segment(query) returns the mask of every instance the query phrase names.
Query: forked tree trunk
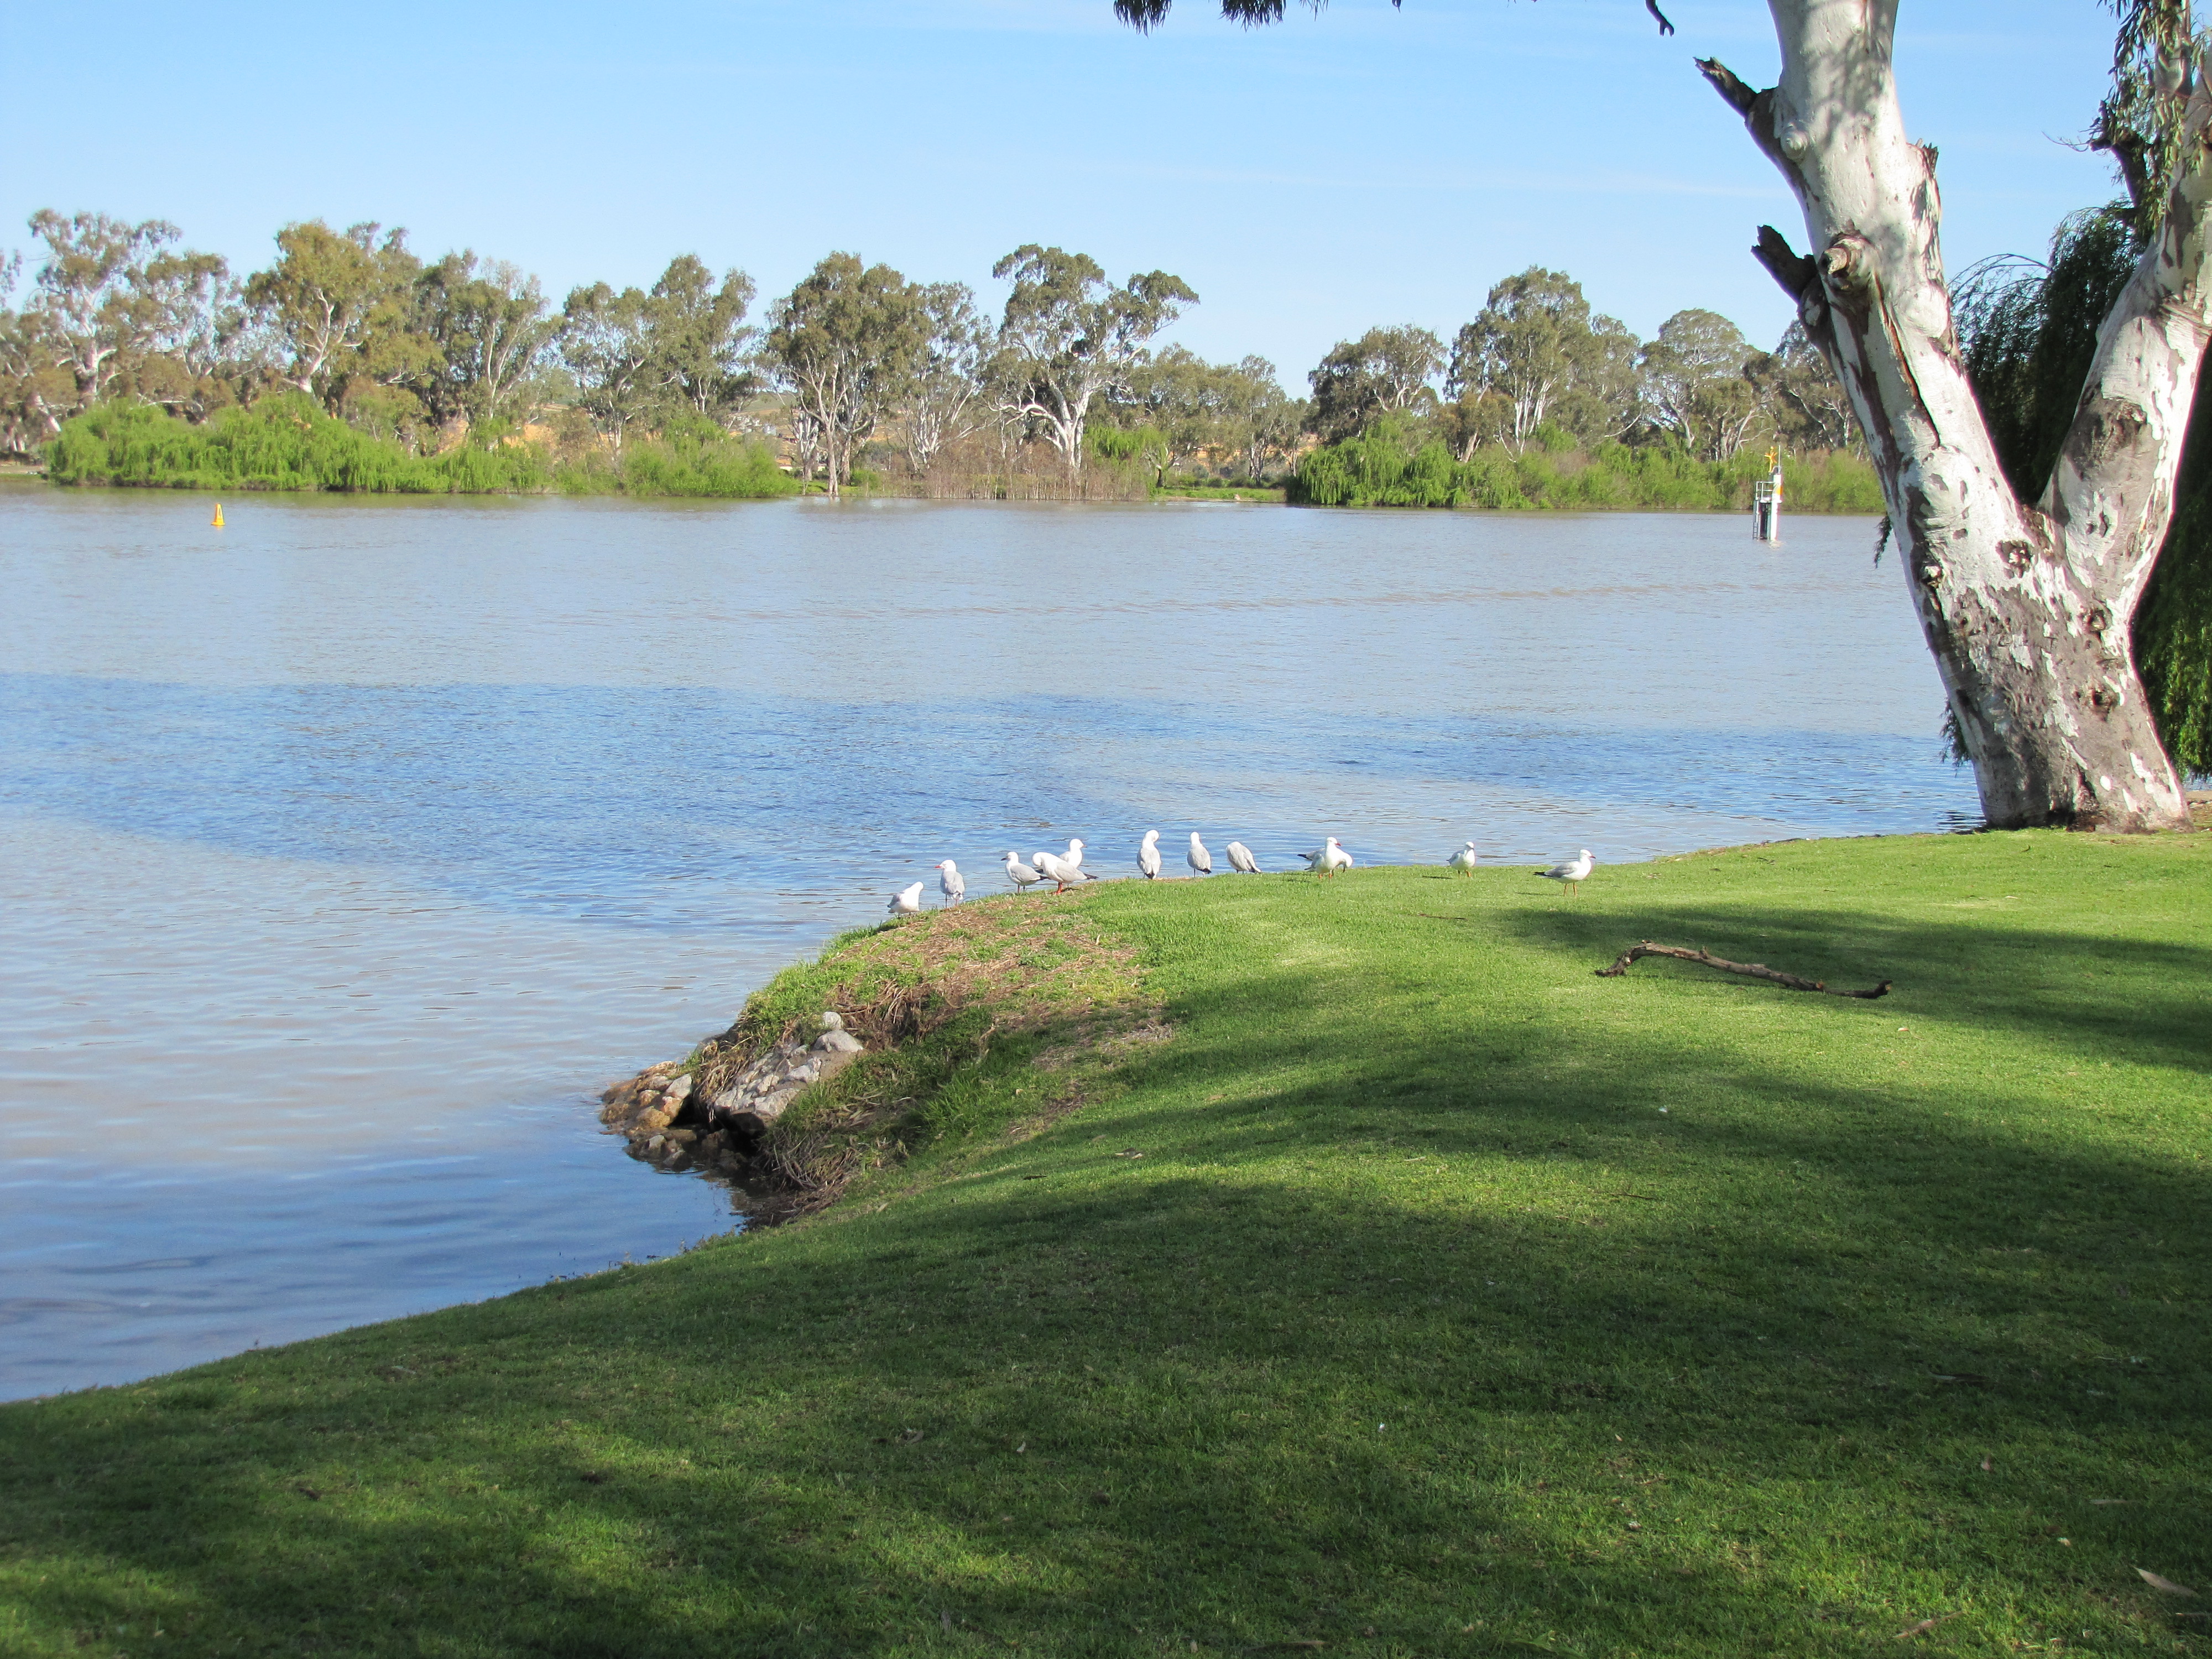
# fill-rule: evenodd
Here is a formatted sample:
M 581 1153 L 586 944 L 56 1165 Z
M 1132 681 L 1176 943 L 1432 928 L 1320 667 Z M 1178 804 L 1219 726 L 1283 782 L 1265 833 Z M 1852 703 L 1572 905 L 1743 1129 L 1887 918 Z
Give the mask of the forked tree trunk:
M 2177 468 L 2212 309 L 2203 283 L 2209 193 L 2205 125 L 2212 112 L 2201 74 L 2190 97 L 2184 152 L 2162 231 L 2106 319 L 2074 423 L 2049 487 L 2036 504 L 2021 502 L 2007 483 L 1960 353 L 1939 245 L 1935 150 L 1908 141 L 1891 70 L 1897 0 L 1770 0 L 1784 63 L 1781 85 L 1757 94 L 1712 60 L 1700 64 L 1797 193 L 1814 253 L 1801 258 L 1771 227 L 1762 227 L 1756 254 L 1797 301 L 1805 327 L 1829 356 L 1869 440 L 1906 580 L 1993 826 L 2061 824 L 2136 831 L 2188 826 L 2181 781 L 2161 745 L 2131 656 L 2130 622 L 2169 524 Z

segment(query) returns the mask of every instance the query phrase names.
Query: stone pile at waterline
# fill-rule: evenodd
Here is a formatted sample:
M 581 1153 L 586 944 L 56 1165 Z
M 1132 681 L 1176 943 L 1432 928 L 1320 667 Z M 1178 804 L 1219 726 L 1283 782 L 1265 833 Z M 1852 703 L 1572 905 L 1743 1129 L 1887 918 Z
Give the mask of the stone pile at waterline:
M 835 1075 L 866 1049 L 846 1029 L 841 1014 L 830 1010 L 819 1017 L 820 1034 L 810 1042 L 791 1037 L 768 1047 L 708 1099 L 696 1089 L 697 1073 L 714 1055 L 717 1043 L 703 1045 L 695 1062 L 664 1061 L 605 1091 L 600 1118 L 610 1132 L 624 1136 L 630 1156 L 675 1172 L 692 1169 L 735 1177 L 762 1137 L 805 1087 Z

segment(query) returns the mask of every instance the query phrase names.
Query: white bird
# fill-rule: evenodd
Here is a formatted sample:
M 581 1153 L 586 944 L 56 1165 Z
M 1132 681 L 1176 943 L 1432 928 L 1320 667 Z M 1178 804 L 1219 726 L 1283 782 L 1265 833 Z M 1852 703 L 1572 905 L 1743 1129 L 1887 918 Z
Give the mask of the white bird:
M 1194 875 L 1209 876 L 1214 872 L 1211 854 L 1204 845 L 1199 833 L 1194 831 L 1190 833 L 1187 860 Z
M 892 897 L 888 907 L 889 913 L 894 916 L 921 914 L 921 895 L 923 890 L 923 883 L 917 881 L 897 893 Z
M 1079 839 L 1070 839 L 1066 853 L 1060 859 L 1071 870 L 1079 870 L 1082 864 L 1085 842 Z
M 1138 864 L 1141 873 L 1148 880 L 1158 878 L 1161 868 L 1161 860 L 1158 848 L 1158 830 L 1148 830 L 1144 836 L 1138 857 Z
M 953 860 L 949 859 L 940 862 L 937 866 L 940 878 L 940 890 L 948 906 L 957 906 L 963 900 L 965 889 L 964 880 Z
M 1242 873 L 1261 873 L 1253 854 L 1241 842 L 1230 841 L 1225 850 L 1233 871 Z
M 1578 884 L 1590 874 L 1595 862 L 1594 855 L 1587 848 L 1580 849 L 1577 859 L 1535 872 L 1539 876 L 1568 884 L 1570 892 L 1578 892 Z
M 1018 890 L 1024 890 L 1044 879 L 1039 871 L 1032 866 L 1021 862 L 1017 854 L 1010 850 L 1005 854 L 1005 872 Z
M 1475 842 L 1469 841 L 1447 860 L 1448 866 L 1464 874 L 1472 874 L 1478 865 L 1479 856 Z
M 1328 837 L 1321 850 L 1299 855 L 1309 860 L 1309 872 L 1326 876 L 1332 876 L 1342 870 L 1352 867 L 1352 859 L 1341 847 L 1336 837 Z
M 1042 876 L 1055 882 L 1055 892 L 1064 892 L 1068 885 L 1080 884 L 1093 878 L 1066 860 L 1049 854 L 1040 853 L 1033 855 L 1037 868 Z

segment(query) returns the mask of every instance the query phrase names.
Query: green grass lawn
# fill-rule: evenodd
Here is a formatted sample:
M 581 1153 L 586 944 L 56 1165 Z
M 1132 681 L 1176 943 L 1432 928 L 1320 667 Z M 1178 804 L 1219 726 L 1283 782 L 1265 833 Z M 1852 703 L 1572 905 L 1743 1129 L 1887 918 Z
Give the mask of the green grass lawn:
M 993 900 L 981 916 L 1060 907 L 1059 947 L 1090 943 L 1174 1036 L 1065 1054 L 1066 1028 L 945 1026 L 937 1091 L 904 1120 L 908 1147 L 814 1218 L 663 1261 L 220 1363 L 159 1381 L 0 1409 L 0 1651 L 13 1654 L 730 1656 L 1251 1653 L 1663 1655 L 2212 1651 L 2211 1447 L 2212 835 L 2131 841 L 2034 833 L 1777 845 L 1598 871 L 1577 898 L 1516 869 L 1111 884 L 1067 897 Z M 1894 994 L 1877 1002 L 1804 994 L 1662 960 L 1601 980 L 1592 971 L 1644 937 Z

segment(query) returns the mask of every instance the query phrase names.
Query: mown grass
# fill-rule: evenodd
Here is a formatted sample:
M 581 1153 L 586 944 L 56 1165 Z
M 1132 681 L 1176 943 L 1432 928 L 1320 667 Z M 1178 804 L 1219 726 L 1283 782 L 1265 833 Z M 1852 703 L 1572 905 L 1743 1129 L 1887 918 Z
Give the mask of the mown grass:
M 1665 1655 L 2205 1651 L 2206 1595 L 2160 1593 L 2136 1569 L 2212 1592 L 2206 1067 L 2212 1055 L 2212 836 L 2130 841 L 2034 834 L 1783 845 L 1599 871 L 1577 899 L 1518 871 L 1399 871 L 1108 887 L 994 905 L 1062 905 L 1163 1004 L 1174 1038 L 1100 1054 L 1081 1109 L 1030 1117 L 1037 1054 L 983 1053 L 960 1079 L 968 1105 L 818 1217 L 679 1257 L 112 1389 L 0 1410 L 0 1649 L 23 1654 L 866 1655 L 1255 1653 Z M 1805 995 L 1656 960 L 1607 981 L 1591 971 L 1645 936 L 1896 993 L 1875 1003 Z

